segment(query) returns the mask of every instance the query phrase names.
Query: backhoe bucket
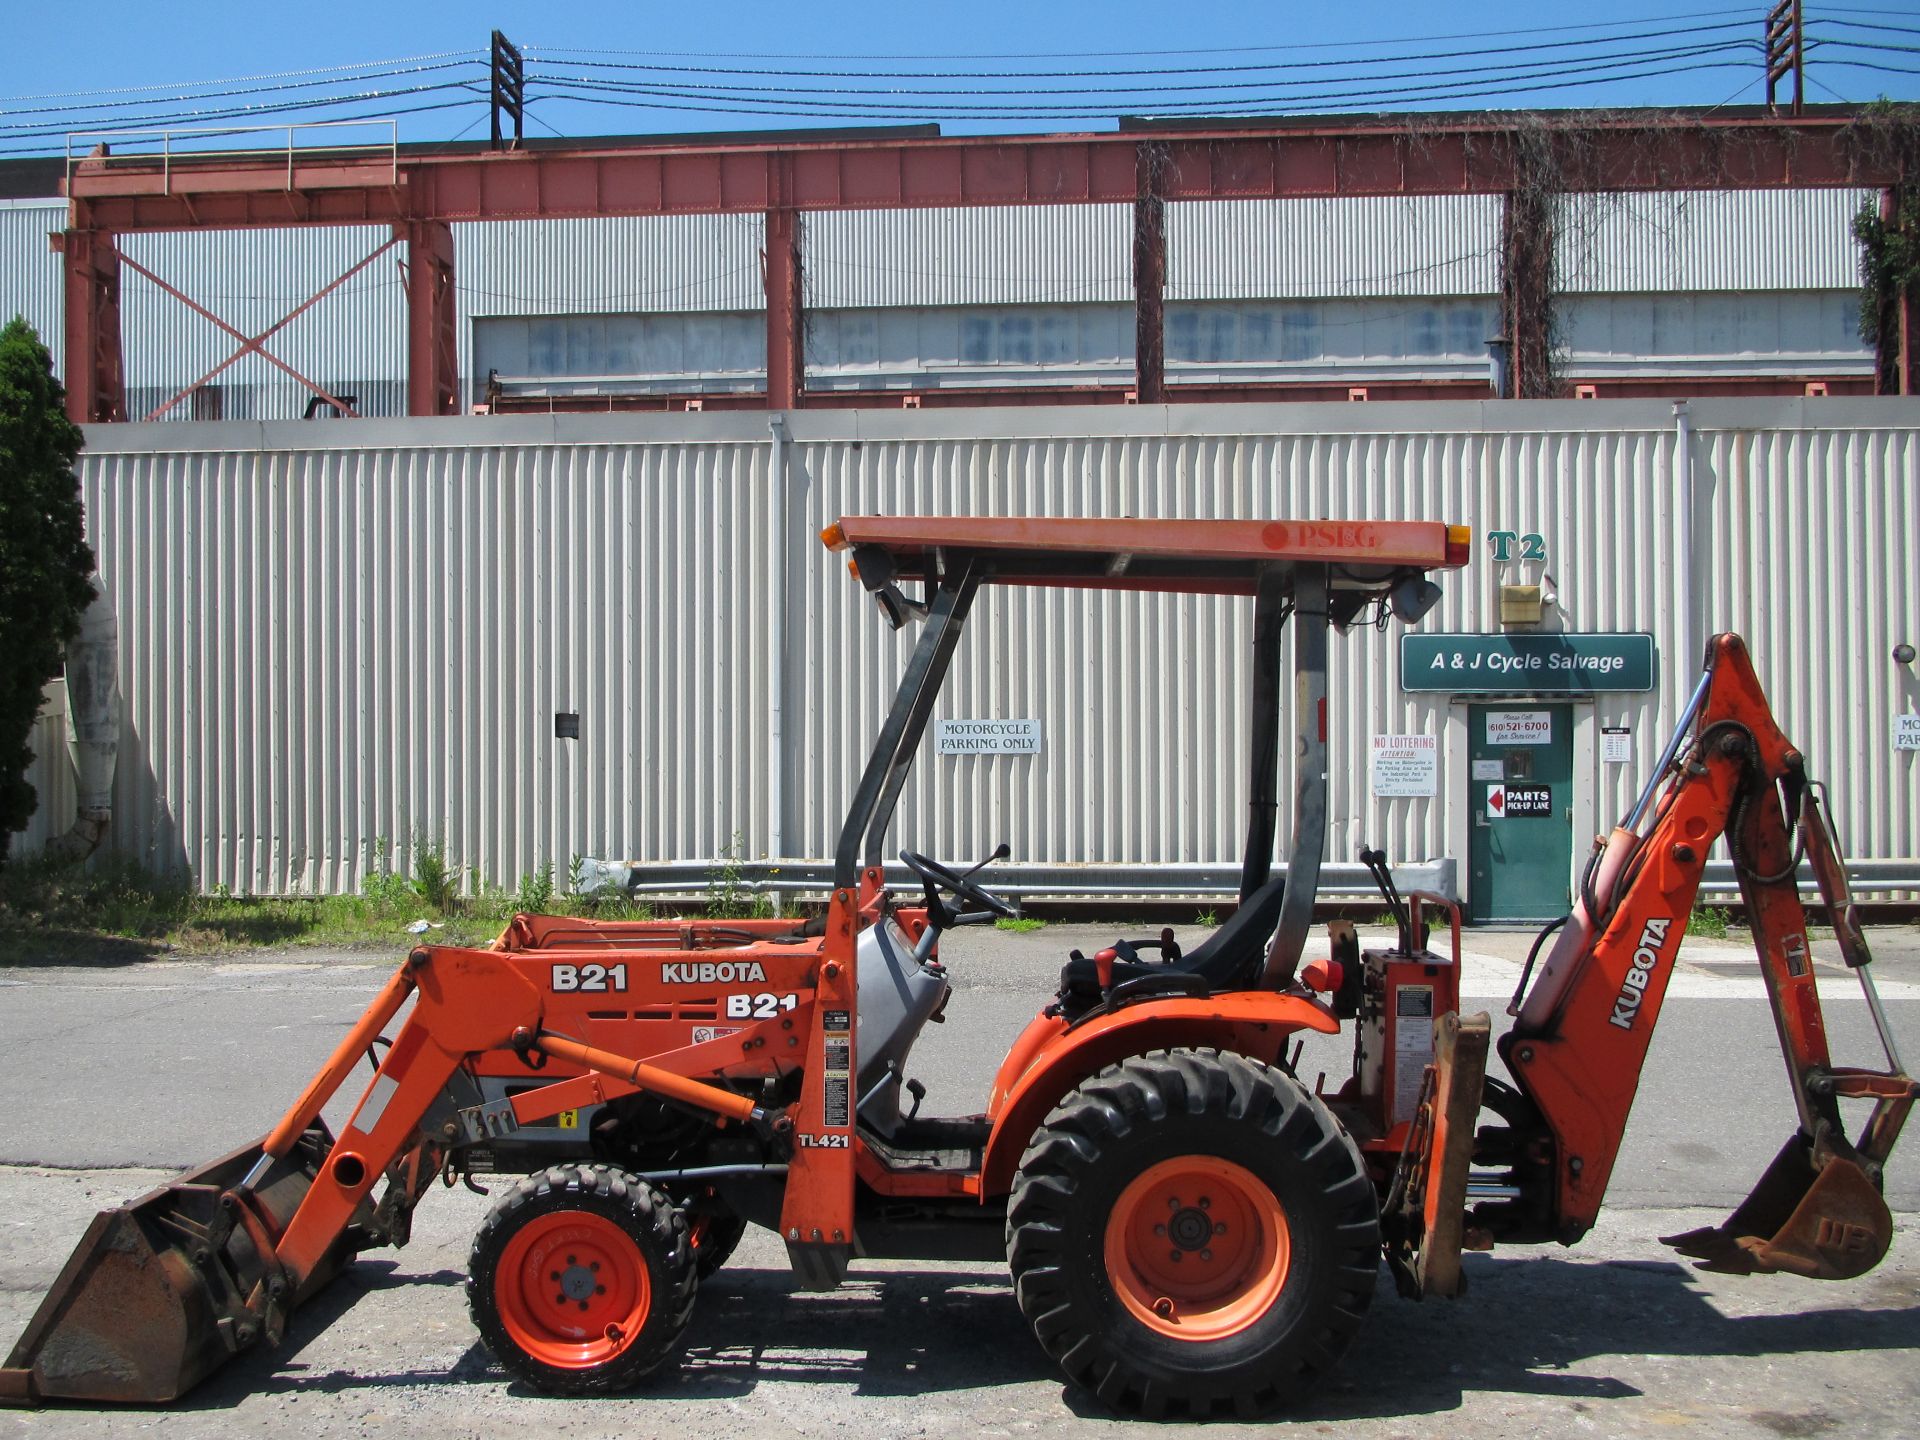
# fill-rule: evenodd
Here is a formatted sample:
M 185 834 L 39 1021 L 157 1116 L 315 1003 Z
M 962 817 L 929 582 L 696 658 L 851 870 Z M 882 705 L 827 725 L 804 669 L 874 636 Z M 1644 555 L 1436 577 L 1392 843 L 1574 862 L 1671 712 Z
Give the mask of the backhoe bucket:
M 1893 1225 L 1881 1192 L 1854 1158 L 1836 1153 L 1818 1165 L 1807 1137 L 1797 1133 L 1784 1146 L 1747 1200 L 1722 1225 L 1662 1238 L 1662 1242 L 1697 1260 L 1701 1269 L 1732 1274 L 1785 1272 L 1818 1279 L 1846 1280 L 1860 1276 L 1875 1268 L 1890 1247 Z
M 324 1124 L 316 1121 L 285 1159 L 273 1165 L 247 1197 L 233 1191 L 264 1154 L 261 1145 L 251 1146 L 189 1172 L 127 1205 L 98 1213 L 0 1371 L 0 1403 L 19 1405 L 54 1399 L 152 1404 L 173 1400 L 262 1335 L 275 1341 L 293 1303 L 329 1280 L 338 1262 L 312 1277 L 301 1295 L 291 1294 L 271 1251 L 320 1171 L 333 1142 Z

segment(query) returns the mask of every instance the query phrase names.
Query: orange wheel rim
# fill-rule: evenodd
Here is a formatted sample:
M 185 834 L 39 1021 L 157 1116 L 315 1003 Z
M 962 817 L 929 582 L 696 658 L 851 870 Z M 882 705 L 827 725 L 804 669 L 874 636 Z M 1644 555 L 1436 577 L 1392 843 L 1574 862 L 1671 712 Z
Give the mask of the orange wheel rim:
M 607 1363 L 635 1343 L 650 1309 L 651 1288 L 647 1269 L 633 1239 L 615 1223 L 588 1211 L 541 1215 L 524 1226 L 511 1238 L 500 1260 L 495 1283 L 497 1310 L 505 1330 L 519 1348 L 535 1361 L 558 1369 L 588 1369 Z
M 1193 1155 L 1162 1161 L 1139 1175 L 1125 1188 L 1108 1216 L 1103 1257 L 1112 1288 L 1131 1315 L 1156 1333 L 1194 1342 L 1222 1339 L 1243 1332 L 1269 1310 L 1284 1288 L 1290 1264 L 1290 1243 L 1285 1211 L 1268 1186 L 1244 1167 L 1214 1156 Z

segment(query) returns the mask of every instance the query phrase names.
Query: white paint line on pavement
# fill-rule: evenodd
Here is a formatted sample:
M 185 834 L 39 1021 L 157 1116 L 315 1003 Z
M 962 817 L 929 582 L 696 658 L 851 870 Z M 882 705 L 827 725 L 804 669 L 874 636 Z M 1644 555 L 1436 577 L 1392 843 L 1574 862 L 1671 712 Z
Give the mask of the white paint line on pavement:
M 1767 992 L 1755 960 L 1749 974 L 1721 974 L 1689 964 L 1684 949 L 1670 979 L 1666 995 L 1671 999 L 1765 1000 Z M 1462 998 L 1507 1000 L 1512 995 L 1522 972 L 1523 964 L 1484 953 L 1462 949 Z M 1824 966 L 1816 970 L 1823 1003 L 1863 1000 L 1863 992 L 1855 978 Z M 1880 979 L 1877 987 L 1883 1000 L 1920 1000 L 1920 983 Z

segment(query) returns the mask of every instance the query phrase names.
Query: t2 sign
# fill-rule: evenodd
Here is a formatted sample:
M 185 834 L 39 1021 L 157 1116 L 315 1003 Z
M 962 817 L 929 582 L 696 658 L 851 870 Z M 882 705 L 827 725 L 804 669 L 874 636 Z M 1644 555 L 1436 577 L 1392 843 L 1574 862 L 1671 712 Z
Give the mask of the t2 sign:
M 1508 563 L 1516 560 L 1526 562 L 1545 562 L 1549 556 L 1544 535 L 1533 532 L 1519 532 L 1508 530 L 1488 531 L 1487 540 L 1491 559 L 1496 563 Z

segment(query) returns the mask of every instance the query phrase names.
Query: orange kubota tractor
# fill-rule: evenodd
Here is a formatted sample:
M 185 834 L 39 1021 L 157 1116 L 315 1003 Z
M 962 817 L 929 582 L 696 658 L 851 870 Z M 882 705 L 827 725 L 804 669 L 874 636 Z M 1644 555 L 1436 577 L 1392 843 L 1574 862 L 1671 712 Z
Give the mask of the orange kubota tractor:
M 1383 1254 L 1404 1294 L 1459 1294 L 1462 1248 L 1579 1239 L 1595 1222 L 1709 846 L 1728 839 L 1790 1067 L 1801 1124 L 1749 1200 L 1722 1227 L 1674 1239 L 1712 1268 L 1848 1278 L 1875 1266 L 1891 1239 L 1880 1172 L 1916 1093 L 1888 1039 L 1834 844 L 1800 757 L 1774 725 L 1739 640 L 1723 635 L 1643 801 L 1595 854 L 1578 900 L 1500 1046 L 1511 1080 L 1486 1076 L 1489 1017 L 1459 1014 L 1459 911 L 1432 896 L 1398 897 L 1377 851 L 1365 854 L 1399 920 L 1397 946 L 1363 954 L 1349 925 L 1303 968 L 1324 836 L 1328 631 L 1389 610 L 1416 621 L 1439 594 L 1428 573 L 1465 564 L 1468 532 L 1438 523 L 856 518 L 825 532 L 895 625 L 924 625 L 840 835 L 825 920 L 609 923 L 520 915 L 489 950 L 425 945 L 412 952 L 285 1117 L 262 1141 L 98 1217 L 0 1372 L 5 1399 L 166 1402 L 286 1322 L 356 1250 L 407 1241 L 411 1211 L 436 1179 L 519 1171 L 474 1240 L 468 1285 L 473 1322 L 504 1368 L 542 1391 L 618 1392 L 648 1377 L 676 1352 L 702 1279 L 753 1223 L 780 1234 L 801 1285 L 834 1287 L 855 1258 L 1005 1258 L 1034 1335 L 1069 1377 L 1115 1408 L 1156 1415 L 1259 1411 L 1295 1398 L 1339 1360 L 1369 1306 Z M 1255 601 L 1250 811 L 1239 909 L 1212 937 L 1183 953 L 1167 933 L 1067 959 L 1057 991 L 1006 1054 L 984 1115 L 922 1119 L 909 1067 L 916 1035 L 950 995 L 937 946 L 946 929 L 1010 910 L 977 876 L 906 852 L 923 894 L 902 904 L 883 880 L 881 844 L 972 602 L 987 583 L 1239 595 Z M 1889 1050 L 1884 1073 L 1831 1064 L 1794 876 L 1805 857 Z M 1296 788 L 1287 874 L 1272 878 L 1285 623 L 1294 621 Z M 1310 1094 L 1288 1064 L 1296 1036 L 1355 1029 L 1354 1074 L 1335 1094 Z M 343 1130 L 330 1135 L 321 1110 L 363 1062 L 373 1069 Z M 1854 1097 L 1874 1106 L 1858 1140 L 1847 1139 L 1838 1104 Z M 1450 911 L 1451 954 L 1427 947 L 1428 923 Z M 1194 678 L 1167 676 L 1167 704 Z

